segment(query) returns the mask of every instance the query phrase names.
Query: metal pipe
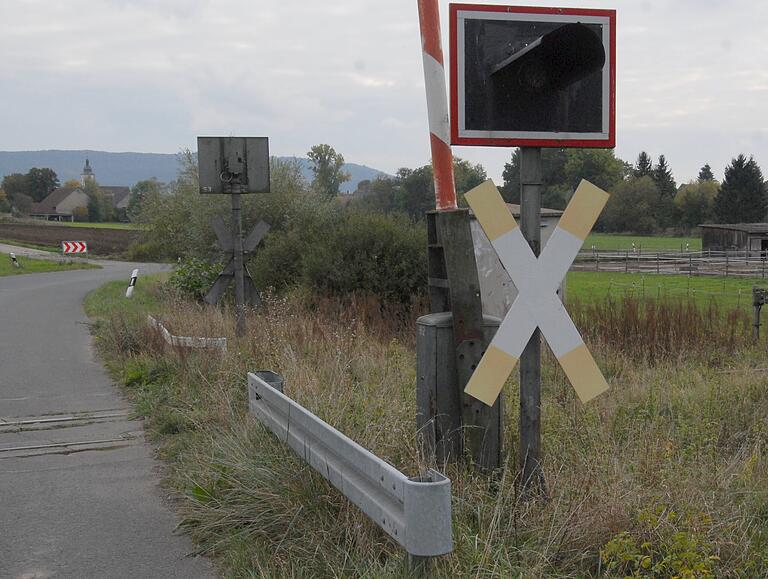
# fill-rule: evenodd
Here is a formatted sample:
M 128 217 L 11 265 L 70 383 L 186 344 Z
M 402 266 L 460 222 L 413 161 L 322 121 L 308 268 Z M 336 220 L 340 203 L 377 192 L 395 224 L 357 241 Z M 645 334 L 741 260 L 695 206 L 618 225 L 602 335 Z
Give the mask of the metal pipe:
M 235 292 L 236 318 L 236 334 L 239 338 L 245 334 L 245 300 L 244 277 L 243 249 L 242 228 L 241 194 L 239 192 L 231 194 L 232 213 L 234 233 L 233 237 L 234 243 L 234 270 Z
M 520 408 L 519 431 L 520 440 L 519 453 L 520 484 L 525 492 L 532 494 L 545 490 L 541 463 L 541 342 L 540 331 L 537 327 L 520 357 Z M 535 256 L 539 257 L 541 250 L 541 217 L 542 162 L 541 147 L 522 147 L 520 168 L 521 182 L 521 230 L 524 237 L 529 244 Z

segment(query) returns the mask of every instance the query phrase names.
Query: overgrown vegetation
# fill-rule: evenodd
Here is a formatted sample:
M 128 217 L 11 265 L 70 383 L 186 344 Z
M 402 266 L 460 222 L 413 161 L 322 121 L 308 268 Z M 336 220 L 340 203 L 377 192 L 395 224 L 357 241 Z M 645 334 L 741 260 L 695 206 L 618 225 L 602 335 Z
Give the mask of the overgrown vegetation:
M 296 164 L 272 160 L 272 193 L 244 197 L 245 229 L 262 219 L 272 224 L 270 234 L 247 263 L 264 297 L 263 307 L 248 313 L 248 336 L 236 341 L 230 310 L 205 306 L 198 300 L 221 264 L 209 218 L 230 213 L 226 197 L 198 195 L 194 159 L 190 154 L 170 195 L 148 198 L 141 209 L 144 237 L 134 250 L 181 260 L 169 283 L 139 289 L 129 311 L 106 306 L 123 288 L 110 285 L 89 297 L 89 310 L 102 316 L 95 329 L 99 345 L 115 376 L 122 382 L 170 465 L 169 483 L 179 495 L 183 525 L 204 552 L 215 557 L 227 576 L 400 577 L 404 572 L 404 554 L 364 516 L 247 414 L 246 372 L 268 368 L 284 375 L 287 395 L 408 474 L 430 465 L 445 472 L 452 482 L 455 551 L 437 562 L 437 577 L 735 577 L 768 575 L 768 472 L 762 450 L 768 436 L 768 391 L 765 387 L 765 344 L 753 345 L 748 309 L 731 299 L 731 279 L 717 292 L 696 288 L 721 281 L 687 278 L 684 296 L 675 276 L 653 279 L 574 273 L 569 276 L 569 309 L 612 386 L 609 392 L 586 406 L 580 404 L 553 356 L 544 353 L 543 434 L 547 496 L 525 501 L 516 491 L 517 379 L 513 374 L 506 389 L 504 442 L 509 460 L 497 473 L 477 473 L 464 464 L 432 465 L 418 452 L 415 430 L 415 318 L 424 308 L 426 242 L 422 223 L 403 204 L 431 199 L 431 172 L 416 170 L 370 183 L 370 195 L 346 205 L 307 186 Z M 649 158 L 634 168 L 603 154 L 582 153 L 566 160 L 563 174 L 620 174 L 627 199 L 642 185 L 652 201 L 663 186 L 666 195 L 655 211 L 675 210 L 671 176 L 663 156 L 655 168 Z M 173 350 L 143 320 L 146 309 L 158 314 L 173 334 L 229 338 L 227 353 Z M 481 176 L 468 165 L 465 184 Z
M 768 574 L 768 466 L 762 453 L 768 434 L 768 393 L 765 376 L 765 344 L 752 347 L 743 314 L 710 308 L 701 310 L 693 304 L 618 299 L 570 307 L 613 388 L 587 407 L 579 403 L 552 356 L 544 356 L 543 435 L 548 501 L 523 502 L 516 492 L 517 386 L 514 376 L 506 387 L 505 442 L 510 462 L 494 477 L 475 473 L 458 464 L 443 468 L 452 481 L 455 551 L 437 564 L 440 577 L 652 577 L 756 577 Z M 181 298 L 176 290 L 143 284 L 129 314 L 105 304 L 121 295 L 122 286 L 108 286 L 89 297 L 88 304 L 101 303 L 97 335 L 99 347 L 142 414 L 170 467 L 169 484 L 180 494 L 183 525 L 206 553 L 215 556 L 227 576 L 398 577 L 403 574 L 403 553 L 339 494 L 247 415 L 245 376 L 248 370 L 269 368 L 284 375 L 288 395 L 405 472 L 415 473 L 421 463 L 415 439 L 414 308 L 383 307 L 373 297 L 317 298 L 301 292 L 267 297 L 263 308 L 248 314 L 248 337 L 235 343 L 231 313 Z M 177 334 L 230 338 L 229 353 L 173 351 L 141 320 L 141 300 Z
M 262 219 L 271 225 L 270 233 L 247 263 L 258 287 L 281 290 L 297 286 L 341 295 L 358 291 L 374 292 L 386 301 L 406 302 L 423 292 L 426 285 L 426 232 L 424 226 L 399 213 L 387 214 L 365 212 L 348 209 L 325 193 L 309 189 L 296 163 L 271 159 L 272 193 L 244 196 L 244 225 L 246 232 Z M 199 283 L 191 279 L 203 264 L 221 260 L 221 254 L 209 223 L 214 216 L 222 216 L 228 221 L 230 210 L 227 196 L 204 196 L 199 194 L 194 159 L 189 156 L 171 194 L 147 199 L 140 218 L 146 226 L 141 240 L 132 247 L 130 254 L 137 258 L 151 256 L 180 259 L 182 264 L 179 280 L 190 277 L 190 295 L 200 295 Z

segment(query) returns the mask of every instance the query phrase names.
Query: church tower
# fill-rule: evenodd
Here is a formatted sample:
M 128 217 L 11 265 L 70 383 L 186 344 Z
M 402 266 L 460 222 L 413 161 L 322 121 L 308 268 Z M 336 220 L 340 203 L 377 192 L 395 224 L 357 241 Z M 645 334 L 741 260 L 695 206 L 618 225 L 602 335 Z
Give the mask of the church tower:
M 89 163 L 89 159 L 86 159 L 85 165 L 81 174 L 81 181 L 84 187 L 88 182 L 95 182 L 95 175 Z

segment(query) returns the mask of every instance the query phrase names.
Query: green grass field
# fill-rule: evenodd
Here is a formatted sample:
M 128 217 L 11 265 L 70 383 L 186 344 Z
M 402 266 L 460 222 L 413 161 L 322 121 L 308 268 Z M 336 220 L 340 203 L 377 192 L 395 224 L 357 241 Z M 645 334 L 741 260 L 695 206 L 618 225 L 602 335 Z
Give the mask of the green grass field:
M 4 253 L 0 253 L 0 276 L 59 271 L 83 269 L 100 269 L 100 266 L 77 260 L 70 262 L 61 262 L 37 259 L 30 259 L 18 256 L 17 258 L 21 265 L 21 268 L 16 268 L 11 261 L 9 254 Z
M 711 277 L 690 277 L 683 275 L 666 275 L 606 272 L 569 272 L 567 278 L 567 298 L 587 302 L 604 299 L 610 295 L 617 297 L 625 295 L 649 298 L 692 298 L 702 305 L 707 305 L 713 301 L 723 307 L 734 307 L 751 308 L 752 286 L 768 287 L 768 280 L 757 278 Z
M 581 248 L 585 250 L 594 248 L 600 250 L 616 250 L 631 249 L 634 242 L 636 248 L 649 251 L 668 250 L 680 250 L 685 248 L 686 244 L 690 244 L 688 249 L 695 251 L 701 250 L 701 239 L 697 237 L 674 237 L 646 236 L 593 233 L 588 236 Z

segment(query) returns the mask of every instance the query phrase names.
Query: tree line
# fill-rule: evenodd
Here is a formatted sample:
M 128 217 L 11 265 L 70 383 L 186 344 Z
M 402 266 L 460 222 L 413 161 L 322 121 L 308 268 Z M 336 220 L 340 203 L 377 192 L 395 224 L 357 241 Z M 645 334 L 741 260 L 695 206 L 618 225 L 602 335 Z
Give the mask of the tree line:
M 665 155 L 659 155 L 655 164 L 648 152 L 642 151 L 633 165 L 615 156 L 612 150 L 598 149 L 542 149 L 543 177 L 542 206 L 554 209 L 564 209 L 582 178 L 613 194 L 595 227 L 598 231 L 643 233 L 688 231 L 703 223 L 743 223 L 764 221 L 768 212 L 768 190 L 759 166 L 752 156 L 738 155 L 725 169 L 725 178 L 721 184 L 716 180 L 708 163 L 702 167 L 697 178 L 678 187 Z M 434 207 L 434 189 L 431 164 L 416 169 L 400 168 L 394 176 L 386 176 L 360 183 L 351 203 L 367 210 L 386 212 L 399 211 L 417 219 Z M 486 170 L 481 166 L 455 157 L 454 168 L 457 194 L 462 205 L 462 194 L 486 179 Z M 504 168 L 501 194 L 508 203 L 520 203 L 520 150 L 515 148 Z
M 665 156 L 660 154 L 655 163 L 647 152 L 641 151 L 634 163 L 629 163 L 615 156 L 611 149 L 542 149 L 543 175 L 542 206 L 554 209 L 564 209 L 581 179 L 586 179 L 613 194 L 595 227 L 598 231 L 643 233 L 688 231 L 703 223 L 743 223 L 764 221 L 768 212 L 768 191 L 760 168 L 752 156 L 738 155 L 725 169 L 723 183 L 717 181 L 708 163 L 702 167 L 697 178 L 678 187 Z M 382 213 L 401 213 L 417 220 L 434 207 L 434 183 L 431 163 L 415 168 L 400 167 L 394 175 L 361 181 L 353 195 L 344 200 L 354 209 Z M 33 168 L 25 174 L 16 173 L 5 176 L 0 187 L 0 212 L 29 213 L 32 203 L 43 199 L 59 185 L 56 173 L 48 168 Z M 307 152 L 314 178 L 306 187 L 323 199 L 337 198 L 340 193 L 340 186 L 351 177 L 343 169 L 345 157 L 328 144 L 317 144 Z M 484 166 L 454 157 L 454 175 L 459 203 L 463 204 L 463 194 L 488 178 Z M 88 210 L 81 210 L 78 219 L 92 221 L 115 219 L 96 182 L 83 186 L 76 180 L 64 185 L 81 187 L 89 198 Z M 132 189 L 127 212 L 129 220 L 136 220 L 148 199 L 156 199 L 170 187 L 153 179 L 138 182 Z M 504 168 L 501 192 L 507 203 L 519 203 L 520 151 L 515 148 Z

